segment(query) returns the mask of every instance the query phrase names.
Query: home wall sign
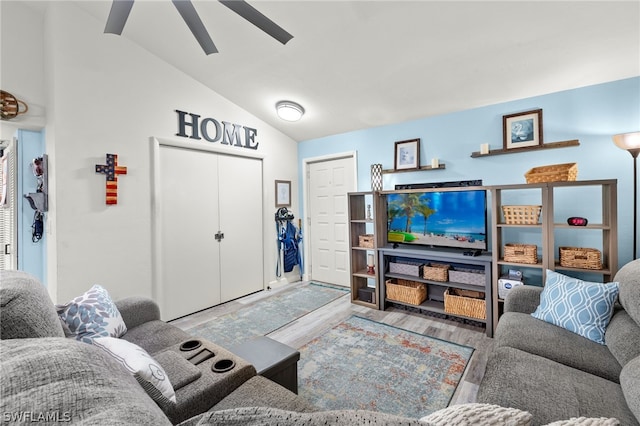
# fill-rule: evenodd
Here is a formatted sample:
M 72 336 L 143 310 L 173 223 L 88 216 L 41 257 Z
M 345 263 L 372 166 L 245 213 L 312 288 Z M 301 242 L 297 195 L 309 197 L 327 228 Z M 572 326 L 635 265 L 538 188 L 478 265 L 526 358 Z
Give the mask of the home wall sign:
M 201 116 L 197 114 L 176 110 L 178 117 L 178 132 L 176 136 L 199 140 L 203 139 L 211 143 L 219 142 L 225 145 L 257 150 L 259 144 L 256 140 L 257 130 L 249 127 L 224 121 L 219 121 L 213 118 L 205 118 L 201 120 Z
M 123 174 L 127 174 L 127 167 L 121 166 L 118 165 L 118 156 L 114 154 L 106 154 L 106 165 L 95 165 L 95 169 L 96 173 L 101 173 L 106 175 L 106 205 L 113 205 L 117 204 L 117 189 L 118 175 Z

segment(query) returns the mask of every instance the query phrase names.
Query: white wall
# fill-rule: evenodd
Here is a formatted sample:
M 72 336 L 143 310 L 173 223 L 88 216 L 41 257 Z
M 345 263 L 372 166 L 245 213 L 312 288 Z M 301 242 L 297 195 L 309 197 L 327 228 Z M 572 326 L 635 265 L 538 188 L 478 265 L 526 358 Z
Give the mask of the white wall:
M 10 121 L 0 121 L 0 139 L 11 139 L 19 128 L 34 130 L 41 130 L 45 124 L 45 99 L 44 76 L 43 37 L 43 16 L 22 3 L 14 1 L 1 1 L 0 6 L 0 50 L 2 57 L 0 64 L 0 88 L 27 102 L 29 109 L 28 114 L 22 114 Z
M 101 283 L 116 298 L 132 295 L 152 296 L 151 267 L 151 181 L 149 136 L 177 139 L 177 109 L 248 126 L 257 129 L 258 153 L 263 155 L 264 207 L 264 240 L 265 287 L 275 280 L 276 239 L 274 222 L 274 179 L 292 180 L 293 193 L 297 195 L 297 147 L 294 141 L 123 37 L 103 34 L 104 22 L 100 22 L 73 5 L 63 2 L 50 2 L 45 14 L 44 49 L 45 88 L 47 109 L 46 140 L 51 166 L 50 190 L 52 211 L 49 216 L 49 283 L 54 301 L 63 302 L 83 292 L 95 283 Z M 95 165 L 104 163 L 106 153 L 118 154 L 120 164 L 128 167 L 128 174 L 119 178 L 118 205 L 105 206 L 105 176 L 95 173 Z M 243 148 L 224 146 L 235 153 Z M 20 34 L 16 34 L 13 43 L 20 44 Z M 293 197 L 293 210 L 297 209 L 298 199 Z M 15 80 L 18 86 L 29 83 L 22 80 Z M 184 209 L 198 208 L 195 202 Z M 20 13 L 9 18 L 23 19 Z M 10 12 L 20 7 L 2 8 Z M 5 63 L 5 51 L 1 60 Z

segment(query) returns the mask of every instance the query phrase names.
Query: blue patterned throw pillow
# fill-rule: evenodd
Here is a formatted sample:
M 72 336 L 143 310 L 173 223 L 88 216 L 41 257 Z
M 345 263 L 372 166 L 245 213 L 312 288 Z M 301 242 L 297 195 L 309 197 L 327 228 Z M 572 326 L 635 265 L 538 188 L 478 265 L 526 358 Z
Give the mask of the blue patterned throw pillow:
M 120 337 L 128 330 L 116 306 L 105 289 L 99 285 L 94 285 L 89 291 L 64 305 L 56 305 L 58 315 L 60 318 L 66 335 L 87 343 L 93 343 L 93 339 L 97 337 Z
M 619 286 L 618 282 L 604 283 L 598 283 L 579 280 L 547 269 L 547 277 L 544 289 L 541 294 L 540 304 L 531 315 L 536 318 L 561 327 L 600 344 L 604 344 L 604 337 L 606 328 L 612 316 L 614 304 L 618 296 Z

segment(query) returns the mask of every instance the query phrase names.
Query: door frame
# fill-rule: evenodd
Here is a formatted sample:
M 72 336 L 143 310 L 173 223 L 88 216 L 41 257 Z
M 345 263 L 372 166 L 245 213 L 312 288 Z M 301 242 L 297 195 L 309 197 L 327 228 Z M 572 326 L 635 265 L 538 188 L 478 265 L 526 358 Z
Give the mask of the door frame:
M 358 188 L 358 170 L 357 151 L 348 151 L 339 153 L 307 158 L 303 159 L 303 172 L 302 177 L 303 183 L 302 187 L 303 191 L 303 212 L 305 220 L 305 229 L 304 238 L 308 243 L 303 244 L 303 255 L 305 260 L 304 265 L 303 280 L 308 281 L 312 278 L 309 272 L 311 266 L 310 247 L 311 235 L 313 231 L 310 229 L 309 204 L 309 176 L 311 164 L 351 158 L 353 165 L 355 187 Z
M 18 204 L 22 202 L 22 197 L 16 196 L 22 192 L 20 175 L 18 169 L 18 139 L 15 137 L 9 140 L 1 140 L 7 144 L 3 144 L 4 155 L 6 156 L 7 176 L 7 182 L 2 182 L 6 187 L 7 191 L 6 195 L 6 206 L 0 206 L 2 210 L 0 213 L 4 215 L 7 222 L 5 226 L 8 230 L 8 235 L 5 235 L 5 239 L 0 240 L 0 256 L 4 256 L 4 270 L 14 270 L 18 268 L 18 255 L 20 247 L 18 243 L 18 230 L 20 223 L 19 217 L 21 216 L 22 210 Z M 3 173 L 3 163 L 0 161 L 0 173 Z M 7 244 L 9 247 L 9 254 L 5 254 Z
M 264 161 L 265 156 L 258 153 L 233 151 L 207 142 L 185 141 L 151 136 L 149 139 L 150 143 L 151 203 L 151 274 L 152 280 L 151 291 L 152 297 L 162 309 L 165 303 L 163 289 L 162 275 L 161 270 L 162 260 L 161 210 L 161 201 L 163 196 L 161 188 L 159 171 L 161 146 L 165 146 L 246 158 L 258 159 Z M 263 186 L 262 191 L 264 195 L 264 163 L 262 168 L 263 178 Z M 263 259 L 266 252 L 263 241 Z

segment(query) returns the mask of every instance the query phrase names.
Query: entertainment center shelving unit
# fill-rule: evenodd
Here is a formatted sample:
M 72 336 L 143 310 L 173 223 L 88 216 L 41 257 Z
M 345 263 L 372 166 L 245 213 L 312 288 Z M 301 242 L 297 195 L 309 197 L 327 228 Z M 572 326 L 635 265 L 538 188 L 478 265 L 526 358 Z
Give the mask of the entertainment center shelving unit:
M 497 186 L 491 187 L 492 224 L 491 229 L 492 240 L 494 288 L 493 309 L 493 323 L 497 323 L 503 300 L 498 298 L 497 286 L 500 276 L 505 275 L 510 268 L 538 270 L 542 273 L 542 284 L 546 279 L 546 271 L 550 270 L 568 274 L 577 273 L 598 275 L 597 279 L 605 282 L 611 280 L 617 271 L 618 266 L 617 213 L 617 179 L 603 180 L 570 181 Z M 587 269 L 562 266 L 557 258 L 559 247 L 570 245 L 565 242 L 567 238 L 562 236 L 562 232 L 581 233 L 599 233 L 602 251 L 602 269 Z M 506 224 L 502 219 L 501 208 L 505 197 L 514 192 L 520 194 L 526 191 L 533 193 L 542 207 L 541 217 L 537 224 L 529 225 Z M 523 230 L 539 235 L 541 246 L 538 252 L 538 263 L 528 264 L 504 261 L 504 244 L 515 242 L 526 243 L 530 241 L 514 241 L 505 239 L 504 234 L 514 229 Z M 571 226 L 566 222 L 568 215 L 562 216 L 560 211 L 567 211 L 567 206 L 586 196 L 594 200 L 593 207 L 600 206 L 600 222 L 596 223 L 590 219 L 587 226 Z M 591 212 L 590 216 L 598 216 Z
M 486 323 L 486 334 L 491 337 L 499 318 L 502 300 L 498 298 L 498 279 L 512 268 L 530 270 L 539 270 L 542 276 L 541 286 L 546 277 L 546 270 L 558 270 L 564 273 L 585 273 L 598 275 L 604 282 L 610 280 L 617 271 L 617 180 L 590 180 L 494 186 L 480 186 L 457 188 L 433 188 L 410 190 L 348 193 L 349 209 L 351 264 L 351 284 L 352 302 L 384 311 L 388 303 L 410 306 L 420 311 L 433 312 Z M 478 256 L 464 256 L 460 250 L 450 249 L 431 249 L 406 246 L 395 246 L 387 241 L 386 195 L 395 193 L 466 190 L 471 189 L 486 190 L 490 199 L 491 224 L 488 228 L 491 251 Z M 481 286 L 451 282 L 441 282 L 389 272 L 389 263 L 399 257 L 423 262 L 448 263 L 455 267 L 466 267 L 485 270 L 485 286 Z M 597 270 L 566 267 L 560 265 L 556 258 L 557 246 L 570 245 L 563 242 L 563 232 L 578 233 L 597 233 L 601 243 L 603 267 Z M 447 287 L 468 290 L 485 291 L 486 320 L 445 313 L 442 294 Z M 541 221 L 532 225 L 518 225 L 506 224 L 502 219 L 502 202 L 511 192 L 520 195 L 528 192 L 535 193 L 536 203 L 542 205 Z M 594 206 L 601 205 L 601 221 L 583 226 L 570 226 L 559 217 L 567 208 L 557 208 L 558 204 L 570 204 L 581 196 L 579 190 L 590 187 L 590 199 L 594 199 Z M 504 235 L 512 231 L 536 234 L 541 241 L 538 252 L 538 262 L 534 264 L 515 263 L 504 261 L 504 243 L 527 243 L 527 241 L 510 239 Z M 404 279 L 425 283 L 428 287 L 429 298 L 418 306 L 386 299 L 386 282 L 388 278 Z M 359 300 L 358 290 L 366 287 L 375 289 L 374 304 Z M 373 234 L 374 248 L 359 248 L 359 235 Z M 375 253 L 375 274 L 367 274 L 367 257 L 368 253 Z M 369 220 L 366 215 L 367 203 L 372 206 L 372 216 Z M 599 203 L 593 192 L 600 194 Z M 537 284 L 525 281 L 526 284 Z
M 492 258 L 490 254 L 475 256 L 464 256 L 460 250 L 450 249 L 427 249 L 414 247 L 398 246 L 387 242 L 387 232 L 386 195 L 398 192 L 427 192 L 431 189 L 348 193 L 349 209 L 351 263 L 351 282 L 352 302 L 373 308 L 384 310 L 388 302 L 411 307 L 421 311 L 445 314 L 444 305 L 444 293 L 447 288 L 481 291 L 485 293 L 486 319 L 471 318 L 463 315 L 446 314 L 487 324 L 487 335 L 492 336 L 493 330 L 491 267 Z M 410 259 L 423 263 L 446 263 L 454 266 L 484 270 L 485 284 L 481 286 L 448 281 L 444 282 L 429 280 L 419 277 L 389 272 L 389 263 L 399 258 Z M 397 301 L 389 301 L 386 297 L 386 280 L 391 278 L 404 279 L 425 283 L 428 287 L 428 298 L 418 306 Z M 375 288 L 375 304 L 359 300 L 358 291 L 366 286 Z M 359 236 L 364 233 L 373 234 L 375 245 L 374 249 L 359 248 Z M 371 252 L 377 252 L 374 276 L 367 274 L 366 255 Z M 366 204 L 372 204 L 373 210 L 373 220 L 365 219 Z M 456 191 L 464 188 L 438 188 L 437 191 Z M 463 189 L 487 189 L 484 187 L 467 187 Z
M 487 335 L 493 337 L 492 308 L 491 264 L 492 260 L 491 255 L 465 256 L 459 251 L 443 249 L 433 250 L 428 250 L 416 248 L 394 248 L 391 244 L 378 249 L 379 257 L 379 264 L 383 266 L 383 272 L 379 273 L 381 309 L 385 307 L 385 302 L 412 307 L 421 311 L 437 313 L 467 319 L 486 324 Z M 461 268 L 482 269 L 484 272 L 485 282 L 484 286 L 473 285 L 449 281 L 444 282 L 428 280 L 421 277 L 388 272 L 389 263 L 399 258 L 415 260 L 424 263 L 444 263 Z M 445 313 L 444 304 L 444 294 L 447 288 L 477 291 L 485 292 L 486 319 L 473 318 L 457 314 Z M 386 297 L 386 281 L 390 278 L 403 279 L 425 283 L 428 288 L 428 298 L 418 306 L 398 301 L 389 301 Z
M 368 272 L 367 258 L 368 254 L 372 254 L 376 264 L 376 250 L 380 245 L 381 236 L 386 233 L 386 219 L 376 220 L 383 209 L 379 204 L 382 200 L 379 193 L 369 192 L 356 192 L 348 194 L 349 230 L 349 238 L 351 273 L 350 279 L 351 283 L 351 302 L 376 309 L 381 309 L 379 296 L 378 271 L 377 263 L 372 274 Z M 363 289 L 374 289 L 373 303 L 359 299 L 359 292 Z M 373 247 L 366 248 L 359 246 L 359 237 L 366 234 L 373 236 Z M 367 212 L 372 213 L 369 218 Z

